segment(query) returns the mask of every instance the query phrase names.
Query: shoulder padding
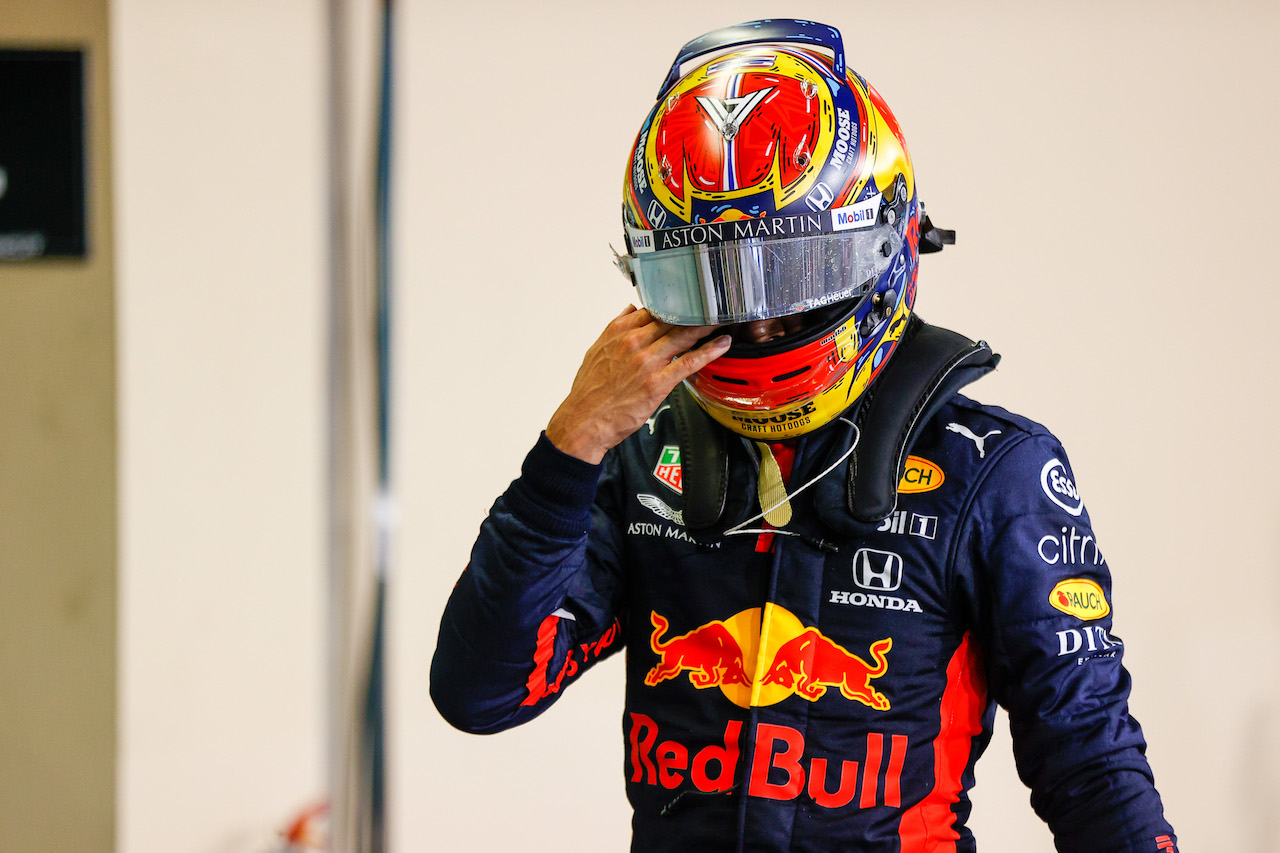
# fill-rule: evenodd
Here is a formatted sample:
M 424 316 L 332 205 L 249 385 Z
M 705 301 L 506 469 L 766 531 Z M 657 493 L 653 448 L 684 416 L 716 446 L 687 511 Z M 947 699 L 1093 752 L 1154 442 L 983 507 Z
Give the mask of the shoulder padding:
M 848 508 L 856 520 L 867 522 L 880 521 L 894 510 L 897 500 L 897 488 L 904 471 L 906 456 L 919 428 L 963 387 L 996 368 L 1000 359 L 983 340 L 976 342 L 950 330 L 932 326 L 913 316 L 902 340 L 882 372 L 865 394 L 856 419 L 860 432 L 859 445 L 849 461 L 847 490 Z

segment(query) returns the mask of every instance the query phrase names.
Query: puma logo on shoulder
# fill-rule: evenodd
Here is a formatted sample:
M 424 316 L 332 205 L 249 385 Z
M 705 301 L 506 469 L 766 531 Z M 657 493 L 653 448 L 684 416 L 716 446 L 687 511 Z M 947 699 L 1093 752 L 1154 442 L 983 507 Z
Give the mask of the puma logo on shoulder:
M 948 431 L 956 433 L 974 442 L 978 450 L 980 458 L 985 458 L 985 443 L 986 439 L 992 436 L 1001 434 L 1001 430 L 993 430 L 981 436 L 976 435 L 970 429 L 963 425 L 955 423 L 950 423 L 945 427 Z

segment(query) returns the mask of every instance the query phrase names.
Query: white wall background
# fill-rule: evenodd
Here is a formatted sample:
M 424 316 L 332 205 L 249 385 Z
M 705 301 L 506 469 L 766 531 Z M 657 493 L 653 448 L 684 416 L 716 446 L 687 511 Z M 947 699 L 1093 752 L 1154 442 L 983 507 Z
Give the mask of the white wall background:
M 1065 442 L 1116 579 L 1114 603 L 1159 786 L 1186 850 L 1279 850 L 1268 816 L 1280 795 L 1278 498 L 1266 434 L 1279 413 L 1274 388 L 1277 273 L 1266 252 L 1279 223 L 1269 204 L 1280 192 L 1274 157 L 1278 11 L 1272 3 L 1093 3 L 791 5 L 784 11 L 841 26 L 851 62 L 890 102 L 910 142 L 919 185 L 937 223 L 959 230 L 959 245 L 923 262 L 918 309 L 929 320 L 990 341 L 1006 360 L 973 394 L 1047 423 Z M 119 0 L 113 7 L 122 376 L 122 852 L 231 852 L 318 793 L 323 778 L 323 532 L 324 88 L 320 4 Z M 453 733 L 432 709 L 426 675 L 440 613 L 481 520 L 566 390 L 587 344 L 632 295 L 610 264 L 625 153 L 678 46 L 702 31 L 779 11 L 758 1 L 637 4 L 417 3 L 401 8 L 396 214 L 398 483 L 402 514 L 391 615 L 394 850 L 622 850 L 630 815 L 622 792 L 621 663 L 606 664 L 524 729 L 485 739 Z M 1013 773 L 1006 738 L 997 738 L 980 766 L 973 825 L 986 853 L 1053 849 Z
M 918 309 L 930 321 L 990 340 L 1006 361 L 972 393 L 1048 424 L 1066 444 L 1115 577 L 1115 608 L 1160 789 L 1185 850 L 1279 850 L 1266 805 L 1280 803 L 1280 689 L 1276 673 L 1280 499 L 1272 485 L 1267 432 L 1279 411 L 1272 374 L 1280 360 L 1272 329 L 1279 278 L 1267 254 L 1280 178 L 1274 159 L 1277 7 L 1261 3 L 879 3 L 657 2 L 640 5 L 491 3 L 406 8 L 398 246 L 402 304 L 399 432 L 404 518 L 395 617 L 396 839 L 401 850 L 422 849 L 432 838 L 452 849 L 619 850 L 627 844 L 629 812 L 622 792 L 621 663 L 606 664 L 525 729 L 483 739 L 454 733 L 433 713 L 425 673 L 440 609 L 466 558 L 474 531 L 565 391 L 586 346 L 632 294 L 609 263 L 608 242 L 619 242 L 620 186 L 628 148 L 677 49 L 686 39 L 724 24 L 784 13 L 829 22 L 844 32 L 850 62 L 884 94 L 907 133 L 920 189 L 936 222 L 959 230 L 958 246 L 922 261 Z M 1048 834 L 1031 811 L 1002 733 L 979 766 L 973 827 L 987 853 L 1052 850 Z
M 326 254 L 323 4 L 298 0 L 195 2 L 122 0 L 111 5 L 117 179 L 121 466 L 121 651 L 118 851 L 132 853 L 258 853 L 284 820 L 323 794 L 325 727 L 323 392 Z

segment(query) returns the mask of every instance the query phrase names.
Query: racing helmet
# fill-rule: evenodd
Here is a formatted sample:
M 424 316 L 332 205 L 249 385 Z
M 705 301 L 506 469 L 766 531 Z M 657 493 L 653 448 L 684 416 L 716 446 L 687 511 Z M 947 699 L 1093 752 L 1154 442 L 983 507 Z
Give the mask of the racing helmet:
M 758 344 L 736 338 L 726 353 L 685 381 L 692 396 L 715 421 L 744 436 L 769 440 L 792 438 L 824 426 L 855 403 L 882 369 L 902 336 L 914 303 L 923 209 L 917 197 L 911 162 L 899 125 L 879 94 L 846 65 L 841 35 L 833 26 L 798 20 L 762 20 L 724 28 L 697 38 L 681 48 L 631 149 L 624 181 L 623 215 L 627 252 L 617 263 L 637 288 L 640 301 L 656 318 L 677 325 L 729 325 L 802 314 L 802 330 Z M 929 225 L 928 251 L 954 239 Z

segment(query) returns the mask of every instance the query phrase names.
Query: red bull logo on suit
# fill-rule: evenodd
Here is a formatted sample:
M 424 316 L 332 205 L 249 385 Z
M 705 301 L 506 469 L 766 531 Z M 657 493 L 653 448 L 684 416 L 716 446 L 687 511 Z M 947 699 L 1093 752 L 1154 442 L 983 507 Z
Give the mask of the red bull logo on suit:
M 629 713 L 628 741 L 631 782 L 674 789 L 689 781 L 696 790 L 711 793 L 730 791 L 736 777 L 745 782 L 747 796 L 778 800 L 794 800 L 806 794 L 816 805 L 825 808 L 901 806 L 901 776 L 908 746 L 907 735 L 868 732 L 864 749 L 852 759 L 810 755 L 802 732 L 789 726 L 760 723 L 755 727 L 755 748 L 745 763 L 745 780 L 740 772 L 743 722 L 736 720 L 727 721 L 721 742 L 695 746 L 676 740 L 660 740 L 659 724 L 646 714 Z
M 815 629 L 805 625 L 791 612 L 773 603 L 739 612 L 726 620 L 709 622 L 680 635 L 669 636 L 670 622 L 656 611 L 651 613 L 653 631 L 649 646 L 659 659 L 644 677 L 645 685 L 653 686 L 686 673 L 690 683 L 699 690 L 717 686 L 729 700 L 740 707 L 773 705 L 795 694 L 814 703 L 831 692 L 879 711 L 890 710 L 890 700 L 870 683 L 888 671 L 887 656 L 893 645 L 892 637 L 871 642 L 869 662 Z
M 650 619 L 655 628 L 650 646 L 661 658 L 645 677 L 645 684 L 652 686 L 664 680 L 676 677 L 683 671 L 689 670 L 689 679 L 695 687 L 702 688 L 724 684 L 748 684 L 741 648 L 729 628 L 719 621 L 700 626 L 687 633 L 664 642 L 660 639 L 670 626 L 667 620 L 654 611 Z

